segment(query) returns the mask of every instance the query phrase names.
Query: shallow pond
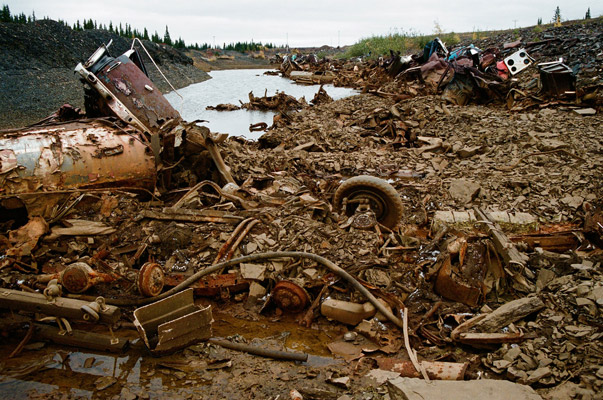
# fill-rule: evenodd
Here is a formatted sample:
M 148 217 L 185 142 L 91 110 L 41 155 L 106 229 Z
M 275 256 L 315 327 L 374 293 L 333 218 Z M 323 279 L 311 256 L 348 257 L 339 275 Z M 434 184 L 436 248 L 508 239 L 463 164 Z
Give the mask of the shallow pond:
M 331 355 L 326 346 L 334 338 L 342 335 L 346 329 L 339 325 L 328 324 L 312 329 L 299 326 L 293 317 L 275 319 L 258 314 L 249 319 L 238 318 L 231 315 L 234 310 L 215 311 L 213 329 L 214 337 L 225 337 L 232 336 L 244 338 L 255 346 L 309 354 L 308 362 L 278 361 L 200 344 L 171 355 L 160 357 L 153 357 L 146 351 L 134 329 L 118 330 L 117 334 L 132 341 L 132 347 L 123 354 L 104 353 L 50 344 L 44 345 L 34 341 L 19 356 L 12 359 L 7 358 L 8 353 L 14 349 L 18 340 L 11 340 L 9 345 L 0 345 L 0 396 L 7 399 L 56 398 L 60 394 L 74 398 L 92 399 L 119 396 L 126 398 L 122 389 L 127 388 L 129 393 L 142 395 L 138 398 L 158 399 L 213 398 L 232 398 L 242 377 L 247 373 L 268 368 L 295 375 L 299 370 L 342 363 Z M 107 333 L 106 327 L 94 325 L 93 330 L 99 333 Z M 275 380 L 268 373 L 262 379 Z M 206 365 L 210 360 L 218 361 L 214 364 Z M 233 366 L 223 365 L 229 361 Z M 278 386 L 278 379 L 272 383 Z
M 227 103 L 240 105 L 239 100 L 244 103 L 249 101 L 248 93 L 252 92 L 257 97 L 274 95 L 278 92 L 283 92 L 296 98 L 305 97 L 307 102 L 311 101 L 318 90 L 320 85 L 307 86 L 294 84 L 291 80 L 278 76 L 264 75 L 265 69 L 241 69 L 233 70 L 214 71 L 210 72 L 212 79 L 177 90 L 183 99 L 174 92 L 170 92 L 166 96 L 169 101 L 181 114 L 185 120 L 190 121 L 201 119 L 209 122 L 203 123 L 213 132 L 227 133 L 233 136 L 243 136 L 248 139 L 255 140 L 264 132 L 249 132 L 249 125 L 265 121 L 270 127 L 275 112 L 267 112 L 241 110 L 233 111 L 222 111 L 206 110 L 206 106 L 214 106 Z M 359 93 L 352 89 L 324 85 L 325 90 L 335 100 Z

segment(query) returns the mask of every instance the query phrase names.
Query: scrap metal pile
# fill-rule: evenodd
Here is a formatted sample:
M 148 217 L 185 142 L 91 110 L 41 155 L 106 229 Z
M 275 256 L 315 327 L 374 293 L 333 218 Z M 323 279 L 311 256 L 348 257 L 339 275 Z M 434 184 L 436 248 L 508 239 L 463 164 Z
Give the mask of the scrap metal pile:
M 161 356 L 203 341 L 275 358 L 304 362 L 308 354 L 246 346 L 233 327 L 231 341 L 211 337 L 215 312 L 230 313 L 243 320 L 265 318 L 273 324 L 292 318 L 311 336 L 336 323 L 342 333 L 323 346 L 346 362 L 335 369 L 301 370 L 304 364 L 286 367 L 299 375 L 258 389 L 260 397 L 330 398 L 371 392 L 371 398 L 407 398 L 409 392 L 435 397 L 413 380 L 467 380 L 461 388 L 431 385 L 448 393 L 492 390 L 521 398 L 560 397 L 596 398 L 603 388 L 601 314 L 603 303 L 601 236 L 603 232 L 600 173 L 603 163 L 600 152 L 601 117 L 562 111 L 558 106 L 601 109 L 601 85 L 584 85 L 554 64 L 541 65 L 538 81 L 550 100 L 524 92 L 523 79 L 536 65 L 526 50 L 479 50 L 470 45 L 449 53 L 437 40 L 418 58 L 393 57 L 376 62 L 288 63 L 285 68 L 329 69 L 335 75 L 334 82 L 363 89 L 362 95 L 331 102 L 321 86 L 312 107 L 285 96 L 250 98 L 250 106 L 277 108 L 283 103 L 302 110 L 281 109 L 267 133 L 257 142 L 214 134 L 199 124 L 183 122 L 143 73 L 120 73 L 136 64 L 135 52 L 112 59 L 103 47 L 78 69 L 88 88 L 87 118 L 68 106 L 38 125 L 0 135 L 2 233 L 0 308 L 7 310 L 2 332 L 20 332 L 23 338 L 10 356 L 16 357 L 31 340 L 48 340 L 71 346 L 125 352 L 128 328 L 135 328 L 149 352 Z M 504 100 L 517 114 L 472 104 Z M 184 363 L 193 366 L 199 356 L 184 352 Z
M 400 51 L 390 50 L 390 56 L 356 61 L 319 59 L 315 56 L 285 56 L 279 68 L 283 76 L 296 80 L 301 77 L 328 75 L 333 77 L 326 82 L 315 79 L 312 83 L 332 82 L 337 86 L 354 87 L 368 93 L 400 99 L 427 94 L 438 94 L 449 103 L 457 105 L 499 103 L 506 103 L 509 110 L 518 111 L 556 105 L 573 105 L 582 108 L 601 106 L 601 84 L 600 67 L 602 59 L 601 50 L 601 21 L 590 24 L 578 24 L 545 30 L 540 36 L 529 29 L 525 29 L 515 36 L 478 40 L 461 45 L 449 50 L 439 38 L 430 41 L 420 53 L 400 56 Z M 577 87 L 575 78 L 579 73 L 581 79 Z M 527 68 L 536 65 L 527 72 Z

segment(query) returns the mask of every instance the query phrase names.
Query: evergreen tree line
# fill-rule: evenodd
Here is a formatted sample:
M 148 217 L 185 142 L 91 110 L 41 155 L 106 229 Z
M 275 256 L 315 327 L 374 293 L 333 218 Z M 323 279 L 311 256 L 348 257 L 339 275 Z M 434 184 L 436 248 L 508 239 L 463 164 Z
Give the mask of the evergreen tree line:
M 252 40 L 251 42 L 240 42 L 228 44 L 228 45 L 224 44 L 223 50 L 232 50 L 241 52 L 250 51 L 258 51 L 264 48 L 273 48 L 274 46 L 271 42 L 264 45 L 260 42 L 257 43 Z
M 32 12 L 33 15 L 27 16 L 23 13 L 16 15 L 11 15 L 10 9 L 9 9 L 8 5 L 3 5 L 0 14 L 0 22 L 19 23 L 24 24 L 36 21 L 35 12 Z
M 121 23 L 114 26 L 112 22 L 108 25 L 99 24 L 95 21 L 91 19 L 84 19 L 82 23 L 78 20 L 71 26 L 59 18 L 58 22 L 76 31 L 80 31 L 96 29 L 105 30 L 120 36 L 127 38 L 138 38 L 144 40 L 148 40 L 160 44 L 166 44 L 179 49 L 185 49 L 206 50 L 213 47 L 207 43 L 187 45 L 181 37 L 176 40 L 172 40 L 167 25 L 163 36 L 160 36 L 156 30 L 153 34 L 149 35 L 147 28 L 145 27 L 142 32 L 126 23 L 123 27 Z M 36 21 L 35 12 L 32 12 L 32 16 L 27 16 L 23 13 L 12 16 L 8 5 L 3 5 L 0 14 L 0 22 L 21 23 L 23 24 Z M 264 45 L 260 42 L 257 43 L 252 40 L 250 43 L 246 42 L 241 42 L 233 43 L 228 45 L 224 44 L 223 50 L 233 50 L 241 52 L 250 51 L 256 51 L 260 50 L 264 47 L 273 48 L 273 44 L 268 44 Z M 48 17 L 43 18 L 48 20 Z

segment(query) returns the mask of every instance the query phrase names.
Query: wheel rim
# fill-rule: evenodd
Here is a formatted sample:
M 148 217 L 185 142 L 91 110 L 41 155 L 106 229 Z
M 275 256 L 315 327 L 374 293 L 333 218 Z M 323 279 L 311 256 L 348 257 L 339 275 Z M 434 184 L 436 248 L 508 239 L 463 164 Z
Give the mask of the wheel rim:
M 370 208 L 375 214 L 377 220 L 381 220 L 386 214 L 387 216 L 388 209 L 386 201 L 381 195 L 372 191 L 362 190 L 351 192 L 347 197 L 349 202 L 355 203 L 361 200 L 367 200 Z M 351 212 L 352 213 L 355 211 L 355 207 Z

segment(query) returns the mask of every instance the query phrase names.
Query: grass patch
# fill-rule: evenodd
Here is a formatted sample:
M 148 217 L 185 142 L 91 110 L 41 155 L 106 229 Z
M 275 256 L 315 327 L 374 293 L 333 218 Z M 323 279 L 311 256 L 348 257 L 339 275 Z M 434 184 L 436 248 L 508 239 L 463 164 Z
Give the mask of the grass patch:
M 453 33 L 446 33 L 438 35 L 419 35 L 411 32 L 409 33 L 398 33 L 381 36 L 374 36 L 362 39 L 358 42 L 348 48 L 344 56 L 348 58 L 364 56 L 369 56 L 369 58 L 375 59 L 383 55 L 389 55 L 389 50 L 399 51 L 403 54 L 413 53 L 423 49 L 428 42 L 438 37 L 449 47 L 459 44 L 461 40 L 458 34 Z

